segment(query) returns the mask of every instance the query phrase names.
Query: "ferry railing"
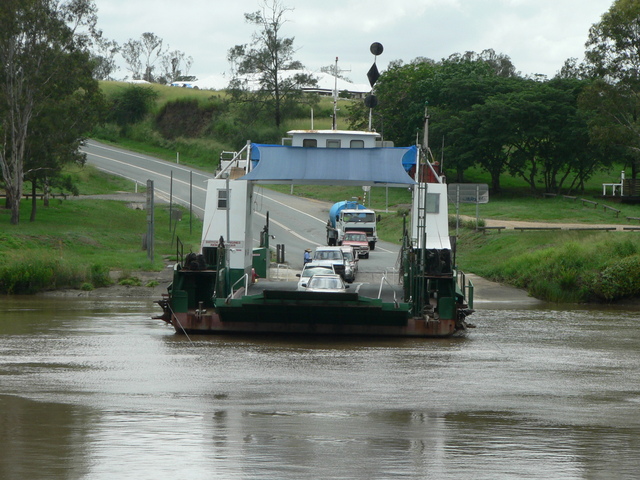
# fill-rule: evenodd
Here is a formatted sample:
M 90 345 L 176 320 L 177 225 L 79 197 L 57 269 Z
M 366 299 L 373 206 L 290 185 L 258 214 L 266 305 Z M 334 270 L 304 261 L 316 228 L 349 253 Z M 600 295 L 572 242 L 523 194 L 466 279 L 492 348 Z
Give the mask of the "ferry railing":
M 397 299 L 396 293 L 391 284 L 387 279 L 386 274 L 383 274 L 382 278 L 381 279 L 379 291 L 378 295 L 378 299 L 381 299 L 382 290 L 384 283 L 386 283 L 390 286 L 393 293 L 393 296 L 395 308 L 399 308 L 399 303 Z
M 242 281 L 244 281 L 244 285 L 245 293 L 249 292 L 248 291 L 249 279 L 249 275 L 245 273 L 242 277 L 237 280 L 231 287 L 231 291 L 226 300 L 227 305 L 233 297 L 235 292 L 234 291 L 235 286 Z
M 183 254 L 184 248 L 183 244 L 181 241 L 179 237 L 176 237 L 176 263 L 183 265 L 184 257 L 184 252 Z
M 461 271 L 457 271 L 457 275 L 458 287 L 465 297 L 469 308 L 473 308 L 474 286 L 472 281 L 467 279 L 465 273 Z
M 393 279 L 395 279 L 395 283 L 399 283 L 399 269 L 395 267 L 389 267 L 385 269 L 383 273 L 384 276 L 391 276 L 393 281 Z

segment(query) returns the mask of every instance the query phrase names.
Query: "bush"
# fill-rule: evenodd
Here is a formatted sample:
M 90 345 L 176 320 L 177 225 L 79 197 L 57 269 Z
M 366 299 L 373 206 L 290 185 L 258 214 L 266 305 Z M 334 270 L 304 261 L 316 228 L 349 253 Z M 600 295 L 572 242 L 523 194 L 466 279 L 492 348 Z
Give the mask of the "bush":
M 103 265 L 97 265 L 95 264 L 90 267 L 90 272 L 89 277 L 92 284 L 97 287 L 105 287 L 111 285 L 112 282 L 110 278 L 109 273 L 110 269 Z
M 130 277 L 122 279 L 118 282 L 119 285 L 126 286 L 141 286 L 142 284 L 141 280 L 139 278 L 135 277 Z
M 635 255 L 617 260 L 615 260 L 609 265 L 596 277 L 592 288 L 595 295 L 604 300 L 610 301 L 628 297 L 640 296 L 640 269 L 640 255 Z
M 134 124 L 142 120 L 151 110 L 154 101 L 159 94 L 151 88 L 132 85 L 115 93 L 110 100 L 112 104 L 110 111 L 109 120 L 123 127 L 129 125 Z

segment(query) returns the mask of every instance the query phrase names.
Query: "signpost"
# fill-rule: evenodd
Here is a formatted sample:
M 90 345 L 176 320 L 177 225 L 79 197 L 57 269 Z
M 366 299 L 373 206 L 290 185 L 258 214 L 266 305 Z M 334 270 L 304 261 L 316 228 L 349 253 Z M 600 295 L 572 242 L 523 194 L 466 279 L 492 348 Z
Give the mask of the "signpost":
M 459 221 L 459 203 L 469 203 L 476 204 L 476 229 L 478 228 L 479 218 L 479 204 L 483 203 L 484 204 L 489 202 L 489 190 L 487 184 L 448 184 L 448 196 L 449 202 L 453 202 L 456 206 L 456 236 L 458 235 Z
M 153 262 L 154 256 L 154 184 L 153 180 L 147 180 L 147 194 L 146 199 L 147 221 L 148 225 L 147 236 L 147 249 L 148 259 Z

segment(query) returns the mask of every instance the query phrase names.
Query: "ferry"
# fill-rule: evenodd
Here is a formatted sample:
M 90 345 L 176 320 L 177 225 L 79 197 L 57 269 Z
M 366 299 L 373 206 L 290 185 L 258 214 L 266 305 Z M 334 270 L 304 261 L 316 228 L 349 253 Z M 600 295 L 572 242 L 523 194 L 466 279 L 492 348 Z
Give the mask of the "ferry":
M 220 334 L 224 333 L 340 335 L 402 337 L 445 337 L 465 334 L 473 325 L 466 320 L 473 311 L 473 284 L 455 265 L 455 238 L 449 235 L 447 186 L 443 177 L 428 157 L 426 148 L 420 146 L 396 147 L 382 141 L 379 134 L 369 131 L 330 130 L 296 130 L 289 132 L 290 140 L 286 145 L 264 145 L 248 143 L 242 151 L 221 163 L 221 170 L 208 184 L 200 253 L 185 253 L 179 241 L 172 283 L 158 303 L 164 312 L 159 317 L 181 334 Z M 253 249 L 252 214 L 254 186 L 264 184 L 389 186 L 412 189 L 412 208 L 403 228 L 399 284 L 393 284 L 385 276 L 367 296 L 362 291 L 328 292 L 310 292 L 284 288 L 276 282 L 260 282 L 261 288 L 257 292 L 252 283 L 254 269 L 263 271 L 269 264 L 269 219 L 260 234 L 260 248 Z

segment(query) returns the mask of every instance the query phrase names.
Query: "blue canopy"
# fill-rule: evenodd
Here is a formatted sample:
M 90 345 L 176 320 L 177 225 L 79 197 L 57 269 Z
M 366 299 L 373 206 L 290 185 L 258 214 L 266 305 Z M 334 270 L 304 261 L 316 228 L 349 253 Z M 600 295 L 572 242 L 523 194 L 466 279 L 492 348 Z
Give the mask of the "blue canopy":
M 257 149 L 256 155 L 252 154 L 254 169 L 240 179 L 267 184 L 298 184 L 384 186 L 405 186 L 416 183 L 406 172 L 412 165 L 408 163 L 412 160 L 415 165 L 416 147 L 376 148 L 314 148 L 253 144 L 252 151 Z

